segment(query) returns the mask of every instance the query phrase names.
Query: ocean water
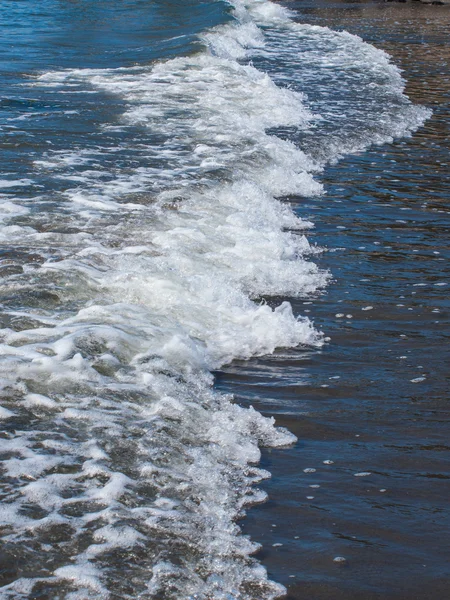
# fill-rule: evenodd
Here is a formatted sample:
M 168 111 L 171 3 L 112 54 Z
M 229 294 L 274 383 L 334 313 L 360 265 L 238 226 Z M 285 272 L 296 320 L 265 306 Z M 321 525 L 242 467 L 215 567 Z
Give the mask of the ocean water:
M 228 364 L 271 355 L 278 349 L 321 349 L 329 344 L 329 331 L 310 320 L 304 304 L 325 296 L 335 274 L 323 258 L 325 246 L 314 238 L 314 203 L 325 204 L 324 169 L 347 156 L 412 135 L 433 113 L 405 95 L 405 80 L 388 54 L 351 33 L 304 21 L 286 8 L 266 0 L 222 2 L 54 1 L 38 2 L 2 3 L 1 195 L 1 440 L 2 598 L 89 598 L 228 599 L 269 600 L 285 593 L 284 585 L 271 579 L 256 553 L 260 547 L 238 524 L 249 506 L 263 502 L 267 493 L 256 486 L 271 474 L 260 466 L 261 448 L 291 448 L 296 435 L 250 405 L 233 401 L 233 386 L 213 385 Z
M 414 103 L 430 106 L 434 114 L 411 136 L 349 154 L 325 168 L 320 177 L 326 194 L 315 198 L 288 197 L 296 213 L 310 216 L 315 225 L 307 237 L 328 250 L 315 257 L 316 264 L 331 271 L 333 280 L 321 295 L 291 301 L 295 313 L 306 314 L 332 339 L 320 348 L 280 349 L 270 356 L 235 362 L 217 373 L 217 385 L 223 392 L 232 390 L 241 404 L 250 404 L 296 434 L 299 440 L 296 446 L 279 450 L 264 449 L 261 464 L 274 476 L 262 484 L 270 500 L 250 510 L 241 524 L 245 533 L 263 545 L 258 555 L 272 578 L 288 587 L 288 600 L 447 600 L 450 587 L 449 566 L 450 493 L 449 430 L 449 301 L 448 292 L 450 165 L 449 125 L 450 87 L 449 7 L 425 6 L 419 3 L 352 2 L 329 0 L 298 0 L 289 4 L 298 22 L 351 32 L 389 53 L 406 81 L 405 92 Z M 315 112 L 324 95 L 308 93 L 308 105 Z M 340 102 L 340 95 L 329 93 L 327 103 Z

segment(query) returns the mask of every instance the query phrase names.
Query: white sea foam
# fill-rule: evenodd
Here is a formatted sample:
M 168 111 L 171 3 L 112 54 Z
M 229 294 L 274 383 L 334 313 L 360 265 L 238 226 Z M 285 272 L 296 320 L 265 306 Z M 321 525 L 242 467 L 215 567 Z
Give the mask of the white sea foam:
M 0 180 L 0 189 L 19 187 L 25 187 L 33 184 L 33 181 L 29 179 L 22 179 L 18 180 Z
M 112 69 L 81 69 L 44 73 L 33 85 L 106 92 L 118 96 L 126 107 L 118 122 L 108 124 L 108 132 L 147 131 L 149 143 L 137 147 L 132 136 L 119 147 L 71 148 L 37 157 L 34 168 L 68 182 L 58 210 L 47 214 L 62 224 L 56 231 L 32 215 L 27 225 L 12 224 L 1 229 L 4 241 L 19 241 L 33 259 L 5 283 L 18 305 L 4 312 L 6 327 L 0 332 L 2 420 L 9 427 L 0 442 L 9 497 L 0 510 L 12 561 L 17 549 L 29 544 L 36 579 L 20 578 L 2 589 L 3 598 L 28 598 L 33 589 L 72 599 L 128 598 L 269 599 L 280 595 L 284 588 L 269 581 L 265 570 L 251 556 L 259 547 L 241 534 L 236 522 L 249 504 L 263 501 L 266 495 L 253 486 L 269 475 L 257 467 L 261 445 L 284 446 L 296 438 L 254 410 L 233 404 L 232 398 L 214 391 L 212 371 L 235 359 L 270 353 L 279 346 L 320 345 L 323 338 L 308 319 L 294 316 L 287 301 L 272 309 L 263 296 L 307 296 L 324 287 L 329 277 L 312 262 L 315 251 L 304 235 L 313 225 L 276 198 L 285 194 L 310 195 L 322 192 L 313 175 L 323 166 L 290 142 L 268 134 L 267 129 L 285 126 L 303 131 L 316 121 L 302 93 L 279 86 L 247 61 L 253 56 L 280 52 L 286 35 L 286 54 L 305 36 L 305 29 L 291 21 L 288 10 L 264 0 L 235 2 L 235 22 L 203 33 L 204 51 L 143 67 Z M 391 68 L 386 57 L 354 37 L 311 27 L 307 31 L 326 48 L 337 40 L 340 50 L 350 43 L 361 72 L 376 61 L 380 71 Z M 114 160 L 117 152 L 139 153 L 140 166 L 120 170 Z M 25 208 L 5 203 L 12 216 L 28 214 L 29 202 Z M 327 59 L 327 69 L 336 67 L 343 53 Z M 389 76 L 402 94 L 396 69 Z M 47 558 L 43 569 L 39 560 L 44 551 Z M 44 196 L 33 205 L 45 207 Z

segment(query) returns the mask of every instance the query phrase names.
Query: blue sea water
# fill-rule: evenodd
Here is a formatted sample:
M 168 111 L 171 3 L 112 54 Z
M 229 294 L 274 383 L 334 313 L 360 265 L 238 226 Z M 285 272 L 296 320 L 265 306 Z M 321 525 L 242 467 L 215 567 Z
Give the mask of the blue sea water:
M 213 373 L 234 361 L 269 355 L 279 348 L 320 348 L 329 340 L 300 309 L 293 311 L 292 299 L 307 301 L 323 293 L 332 278 L 326 265 L 319 264 L 323 249 L 307 237 L 314 224 L 289 198 L 321 198 L 323 168 L 349 154 L 411 134 L 432 114 L 404 95 L 404 80 L 388 55 L 353 34 L 299 21 L 288 9 L 265 0 L 222 2 L 3 2 L 1 6 L 1 219 L 1 418 L 4 424 L 0 445 L 4 471 L 2 476 L 3 598 L 130 598 L 269 599 L 283 594 L 285 587 L 272 581 L 254 554 L 260 547 L 236 524 L 250 505 L 265 501 L 266 493 L 253 486 L 271 475 L 259 466 L 261 447 L 289 447 L 297 437 L 257 410 L 234 403 L 231 395 L 215 388 Z
M 100 126 L 115 119 L 123 108 L 120 98 L 92 96 L 89 90 L 78 90 L 72 94 L 65 90 L 38 90 L 26 84 L 36 74 L 51 70 L 78 68 L 125 68 L 192 52 L 199 46 L 198 32 L 228 20 L 229 6 L 220 2 L 71 2 L 33 2 L 14 0 L 1 3 L 0 26 L 2 32 L 0 65 L 1 79 L 1 102 L 0 123 L 4 137 L 1 168 L 10 177 L 28 177 L 30 157 L 37 153 L 79 145 L 85 147 L 96 143 L 95 136 Z M 48 177 L 42 185 L 56 187 L 56 183 Z

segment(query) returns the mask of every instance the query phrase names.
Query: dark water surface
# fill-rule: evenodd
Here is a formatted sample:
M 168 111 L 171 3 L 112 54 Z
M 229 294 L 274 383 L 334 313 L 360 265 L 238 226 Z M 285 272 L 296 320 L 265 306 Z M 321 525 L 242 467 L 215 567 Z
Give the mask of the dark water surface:
M 265 452 L 263 464 L 274 476 L 265 486 L 271 500 L 251 510 L 242 528 L 265 547 L 259 555 L 272 577 L 288 586 L 291 600 L 445 600 L 450 597 L 450 556 L 449 335 L 450 115 L 450 7 L 411 4 L 317 1 L 289 2 L 299 21 L 351 32 L 391 54 L 407 82 L 406 92 L 413 101 L 431 107 L 434 115 L 410 138 L 371 148 L 326 168 L 321 179 L 326 185 L 326 196 L 309 200 L 289 198 L 302 215 L 309 214 L 316 227 L 309 238 L 329 250 L 317 259 L 320 265 L 331 270 L 335 283 L 313 301 L 293 302 L 296 312 L 307 312 L 331 340 L 322 350 L 281 351 L 272 356 L 231 365 L 218 375 L 218 387 L 237 392 L 237 399 L 271 415 L 297 435 L 300 442 L 292 449 Z M 316 109 L 322 98 L 310 95 L 308 105 Z M 340 103 L 332 91 L 327 101 Z

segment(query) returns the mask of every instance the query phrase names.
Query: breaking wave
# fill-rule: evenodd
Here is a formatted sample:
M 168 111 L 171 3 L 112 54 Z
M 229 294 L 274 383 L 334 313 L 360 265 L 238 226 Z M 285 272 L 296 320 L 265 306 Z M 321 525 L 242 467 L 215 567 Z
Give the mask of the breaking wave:
M 277 447 L 293 443 L 296 438 L 251 408 L 243 408 L 213 389 L 212 371 L 233 360 L 271 353 L 276 348 L 323 344 L 323 337 L 307 318 L 295 316 L 288 301 L 272 309 L 263 296 L 309 296 L 324 288 L 330 276 L 314 264 L 315 249 L 304 236 L 313 223 L 299 217 L 280 196 L 322 194 L 322 186 L 314 177 L 328 160 L 414 130 L 428 114 L 408 103 L 399 71 L 385 54 L 352 35 L 295 23 L 288 10 L 265 0 L 233 1 L 233 21 L 202 34 L 202 50 L 187 56 L 129 68 L 64 70 L 42 73 L 29 83 L 39 89 L 100 92 L 119 97 L 125 108 L 115 122 L 102 126 L 102 145 L 46 152 L 34 159 L 34 174 L 64 182 L 63 190 L 50 200 L 44 193 L 17 200 L 5 194 L 2 241 L 17 250 L 3 265 L 4 273 L 1 342 L 2 405 L 0 415 L 7 431 L 0 440 L 4 461 L 2 517 L 6 556 L 19 556 L 27 571 L 2 589 L 2 598 L 29 598 L 45 593 L 68 599 L 131 598 L 270 599 L 281 595 L 285 588 L 268 580 L 265 569 L 251 556 L 259 547 L 241 533 L 236 521 L 249 504 L 264 501 L 264 493 L 253 486 L 270 475 L 258 467 L 261 445 Z M 308 101 L 309 85 L 329 92 L 333 84 L 365 93 L 351 108 L 355 127 L 342 128 L 339 104 L 334 99 L 313 107 Z M 277 138 L 276 131 L 287 127 L 292 135 Z

